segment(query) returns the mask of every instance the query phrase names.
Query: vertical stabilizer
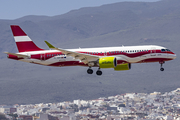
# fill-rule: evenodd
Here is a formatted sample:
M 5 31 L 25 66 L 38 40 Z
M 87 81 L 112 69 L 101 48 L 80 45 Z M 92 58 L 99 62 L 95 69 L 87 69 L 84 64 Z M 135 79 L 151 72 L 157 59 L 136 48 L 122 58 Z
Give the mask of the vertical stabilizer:
M 12 32 L 14 36 L 15 41 L 19 52 L 24 52 L 33 51 L 37 51 L 44 50 L 40 48 L 36 46 L 36 45 L 27 35 L 18 25 L 11 25 Z

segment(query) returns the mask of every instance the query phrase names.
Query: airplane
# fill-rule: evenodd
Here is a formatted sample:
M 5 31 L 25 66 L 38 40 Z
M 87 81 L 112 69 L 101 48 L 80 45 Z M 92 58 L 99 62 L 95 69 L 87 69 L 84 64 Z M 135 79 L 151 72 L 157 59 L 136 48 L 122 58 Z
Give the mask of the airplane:
M 174 59 L 176 58 L 176 54 L 164 47 L 155 45 L 151 45 L 131 46 L 109 47 L 90 48 L 68 49 L 57 48 L 50 44 L 49 42 L 45 41 L 45 42 L 51 50 L 47 50 L 39 48 L 27 35 L 18 25 L 10 25 L 19 52 L 17 53 L 3 52 L 6 53 L 8 58 L 11 59 L 25 62 L 48 66 L 64 67 L 65 66 L 83 66 L 88 67 L 87 72 L 89 74 L 93 74 L 92 66 L 93 67 L 98 67 L 98 70 L 96 72 L 97 75 L 102 75 L 102 73 L 101 69 L 108 68 L 112 68 L 116 71 L 130 70 L 131 68 L 131 64 L 136 63 L 142 63 L 159 62 L 160 64 L 160 71 L 164 71 L 163 65 L 165 61 L 169 61 Z

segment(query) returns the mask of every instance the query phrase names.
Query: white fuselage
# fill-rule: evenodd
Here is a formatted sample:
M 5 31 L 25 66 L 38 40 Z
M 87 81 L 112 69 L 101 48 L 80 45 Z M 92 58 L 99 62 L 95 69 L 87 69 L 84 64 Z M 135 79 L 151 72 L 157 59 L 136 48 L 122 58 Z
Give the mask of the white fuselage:
M 153 59 L 161 60 L 161 59 L 165 61 L 167 60 L 176 58 L 176 55 L 171 53 L 163 52 L 159 52 L 163 49 L 167 49 L 165 48 L 160 46 L 150 45 L 146 45 L 142 46 L 129 46 L 115 47 L 111 47 L 93 48 L 87 48 L 71 49 L 67 49 L 67 50 L 81 53 L 99 56 L 101 59 L 101 57 L 112 56 L 116 57 L 129 63 L 136 63 L 143 62 L 143 59 L 145 63 L 146 62 L 153 62 Z M 17 54 L 28 55 L 29 57 L 30 58 L 20 59 L 20 61 L 33 63 L 37 63 L 43 65 L 50 65 L 59 62 L 77 61 L 82 62 L 77 59 L 74 59 L 74 57 L 64 55 L 64 54 L 57 50 L 44 50 L 40 51 L 24 52 L 22 52 Z M 40 57 L 38 58 L 34 57 L 36 58 L 31 57 L 34 55 L 40 55 Z M 151 61 L 145 61 L 149 59 Z M 52 56 L 49 58 L 47 57 Z

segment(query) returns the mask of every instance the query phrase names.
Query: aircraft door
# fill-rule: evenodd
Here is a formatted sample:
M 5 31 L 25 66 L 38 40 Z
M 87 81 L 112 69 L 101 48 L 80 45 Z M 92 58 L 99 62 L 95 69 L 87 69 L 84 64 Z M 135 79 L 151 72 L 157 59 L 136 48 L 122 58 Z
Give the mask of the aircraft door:
M 156 56 L 156 49 L 157 48 L 153 47 L 151 49 L 151 56 Z
M 44 54 L 40 54 L 40 60 L 45 60 L 45 54 L 43 53 Z

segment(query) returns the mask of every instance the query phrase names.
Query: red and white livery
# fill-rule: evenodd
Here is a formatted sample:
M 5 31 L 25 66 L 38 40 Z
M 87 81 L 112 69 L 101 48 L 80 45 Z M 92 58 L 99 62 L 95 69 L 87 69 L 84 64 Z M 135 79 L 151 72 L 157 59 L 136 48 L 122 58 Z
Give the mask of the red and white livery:
M 88 75 L 93 73 L 93 71 L 90 67 L 98 67 L 98 69 L 96 73 L 97 75 L 101 75 L 102 73 L 101 68 L 112 68 L 117 71 L 126 70 L 132 69 L 131 68 L 131 64 L 134 63 L 138 63 L 159 62 L 161 65 L 160 71 L 164 71 L 164 68 L 162 66 L 165 62 L 166 61 L 172 60 L 176 58 L 176 54 L 164 47 L 155 45 L 132 46 L 111 47 L 91 48 L 68 49 L 56 48 L 52 45 L 46 41 L 45 40 L 46 44 L 53 50 L 45 50 L 38 47 L 35 44 L 19 26 L 15 25 L 11 25 L 11 27 L 17 47 L 19 52 L 17 53 L 13 53 L 5 52 L 8 56 L 8 58 L 25 62 L 49 66 L 63 67 L 64 66 L 85 66 L 89 67 L 87 71 Z

